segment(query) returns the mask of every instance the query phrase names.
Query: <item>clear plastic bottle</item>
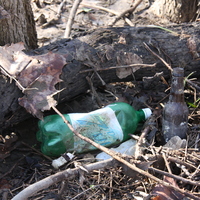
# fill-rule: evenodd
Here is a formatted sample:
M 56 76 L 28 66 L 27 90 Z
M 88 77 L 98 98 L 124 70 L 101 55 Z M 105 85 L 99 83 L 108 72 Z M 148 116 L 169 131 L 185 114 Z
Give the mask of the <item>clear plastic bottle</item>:
M 173 136 L 178 136 L 182 139 L 186 138 L 187 131 L 188 125 L 188 117 L 189 111 L 184 99 L 184 69 L 182 68 L 174 68 L 172 74 L 172 80 L 170 93 L 169 100 L 166 104 L 163 110 L 162 126 L 162 130 L 165 141 L 166 142 L 170 140 Z
M 97 143 L 108 147 L 112 145 L 118 144 L 130 138 L 129 135 L 134 133 L 138 125 L 138 123 L 143 121 L 148 118 L 152 114 L 151 109 L 147 108 L 136 111 L 133 107 L 126 103 L 121 102 L 117 102 L 109 105 L 105 107 L 88 113 L 80 113 L 64 114 L 64 117 L 70 122 L 74 129 L 83 135 L 89 138 Z M 72 152 L 81 153 L 97 149 L 94 146 L 82 140 L 75 135 L 67 126 L 59 115 L 51 115 L 46 117 L 38 123 L 39 129 L 37 133 L 37 137 L 38 141 L 42 142 L 41 147 L 42 152 L 46 155 L 51 156 L 58 156 L 66 152 Z
M 125 155 L 134 156 L 135 152 L 136 146 L 137 141 L 133 139 L 130 139 L 126 141 L 122 143 L 118 146 L 119 147 L 109 149 L 112 150 L 118 153 L 124 154 Z M 112 157 L 104 152 L 100 152 L 102 153 L 97 154 L 96 159 L 99 161 L 106 160 L 112 158 Z

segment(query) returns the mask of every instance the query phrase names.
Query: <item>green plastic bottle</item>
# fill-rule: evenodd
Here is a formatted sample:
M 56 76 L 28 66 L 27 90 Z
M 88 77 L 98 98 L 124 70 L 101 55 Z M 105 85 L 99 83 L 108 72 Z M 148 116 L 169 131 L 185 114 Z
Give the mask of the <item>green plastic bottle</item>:
M 116 102 L 118 103 L 113 103 L 103 108 L 87 113 L 80 113 L 64 114 L 64 117 L 70 122 L 74 129 L 83 135 L 89 138 L 97 143 L 107 147 L 120 143 L 130 138 L 129 134 L 133 134 L 135 131 L 139 122 L 143 121 L 148 118 L 152 114 L 151 109 L 147 108 L 136 111 L 133 107 L 126 103 L 120 102 Z M 76 136 L 68 127 L 64 122 L 62 118 L 58 115 L 51 115 L 46 117 L 38 123 L 39 129 L 37 133 L 37 138 L 41 143 L 41 149 L 44 154 L 50 156 L 59 156 L 66 152 L 71 152 L 82 153 L 97 149 L 94 146 L 84 141 Z

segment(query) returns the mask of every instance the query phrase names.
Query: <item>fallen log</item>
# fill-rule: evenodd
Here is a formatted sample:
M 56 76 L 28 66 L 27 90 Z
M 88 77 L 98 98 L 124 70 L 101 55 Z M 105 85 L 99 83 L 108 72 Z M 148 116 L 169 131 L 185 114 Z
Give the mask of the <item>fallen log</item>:
M 86 35 L 75 38 L 71 40 L 67 39 L 63 39 L 54 43 L 31 52 L 25 52 L 28 54 L 44 54 L 50 51 L 58 54 L 62 54 L 66 59 L 67 64 L 63 68 L 61 76 L 62 82 L 57 85 L 58 89 L 66 88 L 59 94 L 59 98 L 55 97 L 59 103 L 69 101 L 76 96 L 86 92 L 90 88 L 86 78 L 87 76 L 92 77 L 93 84 L 96 86 L 103 85 L 102 80 L 106 83 L 128 81 L 132 81 L 133 77 L 131 73 L 127 75 L 120 74 L 119 69 L 112 68 L 117 66 L 128 65 L 135 63 L 133 57 L 136 56 L 136 63 L 151 64 L 156 63 L 156 67 L 152 67 L 141 65 L 132 68 L 136 80 L 140 80 L 144 77 L 152 76 L 158 72 L 164 72 L 164 76 L 169 77 L 170 73 L 169 69 L 154 55 L 146 49 L 144 43 L 148 45 L 153 51 L 161 57 L 173 67 L 185 67 L 185 76 L 192 72 L 195 72 L 194 76 L 199 78 L 200 74 L 199 66 L 200 62 L 200 42 L 199 23 L 194 23 L 190 24 L 186 24 L 169 26 L 165 29 L 156 26 L 136 27 L 130 27 L 101 29 L 92 31 Z M 18 104 L 18 98 L 24 96 L 14 82 L 10 83 L 9 77 L 2 74 L 0 76 L 0 87 L 1 90 L 0 103 L 1 110 L 0 115 L 0 126 L 3 129 L 18 123 L 30 117 L 26 110 Z

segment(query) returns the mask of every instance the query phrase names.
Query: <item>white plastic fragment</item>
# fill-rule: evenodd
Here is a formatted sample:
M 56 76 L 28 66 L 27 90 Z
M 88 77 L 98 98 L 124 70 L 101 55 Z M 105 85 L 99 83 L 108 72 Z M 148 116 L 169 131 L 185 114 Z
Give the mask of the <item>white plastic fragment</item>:
M 132 156 L 135 154 L 135 146 L 137 142 L 136 140 L 132 139 L 129 140 L 120 144 L 121 145 L 116 148 L 111 148 L 111 150 L 112 150 L 119 153 L 127 155 Z M 111 158 L 112 157 L 104 152 L 100 152 L 102 153 L 99 153 L 96 157 L 97 160 L 99 161 L 106 160 Z
M 170 149 L 177 150 L 181 148 L 185 148 L 186 146 L 186 140 L 185 139 L 181 139 L 179 136 L 175 136 L 171 138 L 164 146 L 165 147 L 172 148 Z
M 73 158 L 74 158 L 74 155 L 70 153 L 66 153 L 64 154 L 58 158 L 52 161 L 52 166 L 56 169 L 57 169 L 65 164 Z

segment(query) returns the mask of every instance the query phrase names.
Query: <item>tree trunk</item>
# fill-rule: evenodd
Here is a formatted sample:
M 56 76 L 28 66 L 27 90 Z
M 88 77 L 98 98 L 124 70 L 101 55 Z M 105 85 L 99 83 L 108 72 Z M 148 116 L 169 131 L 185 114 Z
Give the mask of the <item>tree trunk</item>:
M 184 67 L 186 76 L 192 72 L 195 72 L 194 77 L 200 77 L 200 72 L 199 68 L 200 64 L 200 40 L 199 23 L 189 24 L 190 25 L 181 26 L 167 27 L 174 33 L 154 27 L 122 28 L 100 29 L 81 37 L 71 40 L 64 39 L 51 44 L 48 46 L 35 50 L 36 54 L 43 54 L 51 51 L 65 56 L 67 64 L 63 69 L 61 76 L 62 82 L 57 85 L 59 89 L 66 88 L 59 94 L 59 98 L 56 97 L 59 103 L 69 101 L 76 96 L 86 92 L 89 88 L 89 85 L 86 79 L 87 76 L 92 77 L 93 84 L 96 86 L 101 86 L 102 82 L 95 73 L 93 75 L 93 68 L 97 70 L 102 79 L 107 83 L 115 82 L 130 81 L 134 80 L 132 75 L 123 78 L 119 78 L 116 72 L 116 69 L 104 70 L 103 69 L 121 65 L 130 64 L 132 59 L 135 55 L 139 56 L 143 63 L 148 64 L 157 63 L 156 67 L 149 67 L 138 69 L 134 74 L 136 80 L 141 80 L 145 77 L 152 76 L 159 72 L 163 72 L 165 77 L 169 77 L 170 72 L 164 64 L 154 55 L 145 48 L 144 43 L 148 44 L 150 48 L 173 67 Z M 17 87 L 13 81 L 10 85 L 9 78 L 1 74 L 0 79 L 0 89 L 1 93 L 0 98 L 0 106 L 1 110 L 0 115 L 0 125 L 2 129 L 26 119 L 31 116 L 18 103 L 18 98 L 23 96 L 22 92 Z M 85 70 L 90 70 L 90 72 L 80 73 Z
M 19 42 L 23 42 L 27 50 L 28 49 L 33 49 L 37 48 L 37 36 L 33 14 L 30 2 L 30 0 L 0 0 L 0 13 L 2 17 L 0 19 L 0 45 L 2 46 L 6 44 L 16 43 Z
M 179 23 L 193 21 L 195 20 L 196 13 L 198 8 L 198 0 L 156 0 L 152 6 L 151 11 L 155 14 L 162 18 L 164 18 L 176 23 Z

